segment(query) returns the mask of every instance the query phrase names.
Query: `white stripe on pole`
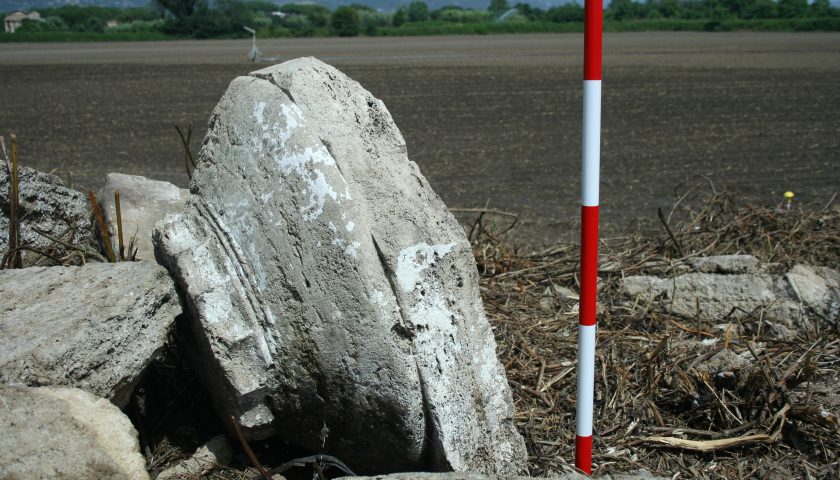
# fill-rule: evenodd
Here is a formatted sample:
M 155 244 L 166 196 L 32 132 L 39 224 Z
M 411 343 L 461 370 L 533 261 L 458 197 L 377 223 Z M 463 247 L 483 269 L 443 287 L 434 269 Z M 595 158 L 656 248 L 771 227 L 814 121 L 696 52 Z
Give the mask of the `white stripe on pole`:
M 600 137 L 601 113 L 601 80 L 584 80 L 583 91 L 583 160 L 581 204 L 585 206 L 599 206 Z
M 578 365 L 577 392 L 577 404 L 576 435 L 583 437 L 591 436 L 593 431 L 593 412 L 595 368 L 594 361 L 583 361 Z M 579 325 L 579 358 L 589 360 L 595 357 L 596 338 L 597 326 L 593 325 L 588 326 Z

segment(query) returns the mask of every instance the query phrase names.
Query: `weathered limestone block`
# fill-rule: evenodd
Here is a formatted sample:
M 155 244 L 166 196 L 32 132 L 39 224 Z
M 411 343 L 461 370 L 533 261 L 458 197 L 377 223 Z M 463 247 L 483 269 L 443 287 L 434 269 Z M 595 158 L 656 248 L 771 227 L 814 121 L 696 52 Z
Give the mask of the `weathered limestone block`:
M 204 372 L 223 414 L 234 414 L 252 439 L 279 434 L 307 448 L 339 456 L 352 467 L 371 472 L 427 468 L 513 473 L 525 470 L 525 447 L 513 424 L 514 411 L 506 378 L 496 356 L 496 345 L 479 296 L 478 276 L 471 250 L 460 226 L 407 155 L 404 141 L 383 103 L 335 68 L 311 58 L 295 60 L 235 79 L 213 112 L 191 187 L 192 196 L 183 215 L 168 217 L 155 232 L 156 254 L 184 291 L 185 303 L 197 320 L 196 335 L 204 344 Z
M 82 193 L 66 187 L 58 177 L 23 166 L 20 170 L 19 182 L 20 194 L 19 198 L 21 222 L 21 237 L 23 244 L 45 250 L 55 245 L 61 255 L 66 249 L 34 231 L 33 228 L 38 229 L 51 237 L 59 239 L 72 245 L 94 249 L 96 244 L 92 221 L 92 211 L 86 196 Z M 8 249 L 9 195 L 9 176 L 5 163 L 0 168 L 0 244 L 0 256 Z M 42 257 L 29 251 L 23 253 L 25 263 L 29 263 Z
M 115 192 L 120 191 L 120 206 L 126 255 L 129 255 L 128 246 L 131 239 L 136 238 L 137 259 L 154 260 L 154 248 L 152 242 L 152 232 L 156 223 L 164 218 L 167 214 L 181 212 L 190 194 L 188 190 L 180 188 L 168 182 L 153 180 L 140 176 L 112 173 L 108 173 L 105 184 L 97 196 L 108 223 L 114 252 L 118 254 L 118 232 L 115 199 Z
M 840 272 L 829 268 L 795 265 L 785 274 L 774 274 L 768 265 L 761 265 L 757 259 L 749 255 L 694 258 L 687 263 L 698 270 L 678 275 L 673 278 L 649 276 L 632 276 L 624 279 L 622 285 L 626 295 L 644 300 L 658 299 L 667 304 L 672 313 L 687 318 L 698 318 L 709 321 L 722 321 L 726 318 L 736 319 L 761 312 L 761 317 L 766 321 L 780 324 L 787 328 L 809 327 L 815 319 L 813 314 L 829 317 L 840 308 Z
M 166 270 L 153 262 L 127 262 L 114 264 L 88 264 L 82 267 L 39 267 L 0 271 L 0 383 L 23 383 L 31 386 L 46 385 L 70 385 L 109 399 L 118 406 L 124 407 L 146 366 L 162 352 L 171 326 L 181 311 L 174 285 Z
M 148 480 L 149 476 L 145 469 L 145 460 L 139 451 L 137 434 L 128 418 L 109 401 L 75 388 L 49 387 L 30 388 L 0 385 L 0 458 L 0 478 L 7 479 L 65 478 L 83 480 L 113 479 L 118 480 Z
M 736 318 L 740 318 L 758 308 L 765 307 L 779 308 L 774 281 L 768 274 L 716 274 L 690 272 L 672 278 L 645 276 L 632 276 L 624 279 L 623 286 L 628 295 L 633 297 L 641 295 L 644 301 L 650 298 L 659 298 L 668 303 L 670 309 L 674 314 L 692 318 L 699 314 L 701 319 L 710 320 L 721 320 L 731 313 Z M 736 311 L 732 312 L 733 307 L 738 307 Z

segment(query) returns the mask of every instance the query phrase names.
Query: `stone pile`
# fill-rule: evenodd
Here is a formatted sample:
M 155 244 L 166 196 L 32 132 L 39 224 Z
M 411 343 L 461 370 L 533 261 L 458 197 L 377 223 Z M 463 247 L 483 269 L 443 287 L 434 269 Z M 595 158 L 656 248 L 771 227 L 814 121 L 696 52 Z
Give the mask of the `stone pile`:
M 516 474 L 526 472 L 525 444 L 514 427 L 511 395 L 480 299 L 476 266 L 462 229 L 407 155 L 405 143 L 383 103 L 334 68 L 309 57 L 236 78 L 213 113 L 190 194 L 169 184 L 111 173 L 98 195 L 116 247 L 115 191 L 120 191 L 124 238 L 136 237 L 139 259 L 150 259 L 153 249 L 160 263 L 138 262 L 0 271 L 0 376 L 1 396 L 24 406 L 12 413 L 31 428 L 40 429 L 25 398 L 47 399 L 82 426 L 67 433 L 90 451 L 90 457 L 60 458 L 75 478 L 148 478 L 136 457 L 136 432 L 101 412 L 94 395 L 125 408 L 143 372 L 161 354 L 183 305 L 190 342 L 199 346 L 190 359 L 223 420 L 233 415 L 251 440 L 276 436 L 311 451 L 337 455 L 359 472 L 374 473 L 415 469 L 476 471 L 491 474 Z M 66 241 L 93 248 L 96 242 L 86 197 L 37 172 L 24 170 L 21 205 L 43 231 L 60 234 L 72 226 Z M 230 456 L 223 446 L 211 444 L 165 476 L 193 475 Z M 99 453 L 94 446 L 105 429 L 134 440 L 122 453 Z M 24 435 L 43 441 L 27 429 L 10 429 L 9 443 Z M 26 459 L 6 467 L 10 475 L 31 467 Z M 23 442 L 8 455 L 35 455 Z M 55 425 L 62 423 L 57 412 L 44 417 Z M 67 385 L 81 390 L 46 388 L 42 385 Z M 25 228 L 24 242 L 36 242 Z M 111 459 L 126 458 L 131 468 Z

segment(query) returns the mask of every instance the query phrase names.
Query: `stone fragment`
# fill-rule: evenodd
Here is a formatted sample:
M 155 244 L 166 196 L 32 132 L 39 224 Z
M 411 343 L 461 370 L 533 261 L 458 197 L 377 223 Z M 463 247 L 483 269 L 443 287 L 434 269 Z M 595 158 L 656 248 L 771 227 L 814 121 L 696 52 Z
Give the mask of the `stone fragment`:
M 60 256 L 65 252 L 66 248 L 37 233 L 33 229 L 38 229 L 49 236 L 78 247 L 96 250 L 96 243 L 92 221 L 92 212 L 87 197 L 82 193 L 66 187 L 57 176 L 37 171 L 24 166 L 20 171 L 19 184 L 20 194 L 19 198 L 21 222 L 21 239 L 23 244 L 46 251 L 55 246 Z M 8 249 L 9 210 L 9 174 L 5 164 L 0 163 L 0 241 L 0 255 Z M 23 252 L 25 265 L 44 257 L 30 252 Z
M 128 418 L 111 402 L 75 388 L 52 387 L 27 388 L 0 384 L 0 458 L 0 478 L 9 479 L 62 478 L 82 480 L 112 479 L 117 480 L 148 480 L 149 476 L 145 469 L 145 461 L 139 450 L 137 434 Z
M 836 320 L 840 309 L 840 272 L 829 268 L 808 266 L 809 265 L 794 265 L 789 272 L 785 274 L 784 279 L 790 287 L 793 299 L 812 309 L 818 314 L 826 317 L 830 320 Z
M 632 297 L 641 296 L 643 301 L 653 298 L 659 299 L 668 304 L 670 311 L 676 315 L 692 318 L 697 317 L 706 320 L 720 320 L 731 314 L 736 318 L 740 318 L 762 307 L 778 309 L 777 294 L 773 280 L 768 274 L 741 274 L 727 275 L 692 272 L 677 276 L 673 279 L 648 276 L 632 276 L 624 279 L 623 286 L 626 293 Z
M 163 471 L 156 476 L 156 480 L 171 480 L 184 477 L 200 477 L 210 471 L 218 465 L 225 465 L 229 463 L 233 456 L 232 450 L 225 436 L 220 435 L 213 438 L 208 442 L 197 449 L 195 453 L 189 458 Z
M 0 271 L 0 383 L 23 383 L 31 386 L 46 385 L 70 385 L 109 399 L 121 408 L 127 404 L 134 386 L 148 364 L 162 352 L 167 336 L 176 316 L 181 313 L 179 301 L 172 282 L 165 269 L 152 262 L 125 262 L 114 264 L 91 263 L 81 267 L 39 267 Z
M 829 268 L 795 265 L 787 272 L 778 275 L 771 273 L 774 269 L 749 256 L 725 256 L 688 260 L 689 264 L 700 270 L 677 275 L 672 278 L 649 276 L 630 276 L 621 281 L 625 295 L 645 301 L 658 299 L 675 315 L 718 323 L 728 319 L 742 319 L 751 315 L 767 323 L 767 328 L 778 330 L 778 337 L 788 337 L 795 334 L 797 329 L 809 328 L 818 316 L 834 318 L 840 308 L 840 272 Z
M 132 238 L 136 238 L 137 259 L 154 260 L 154 250 L 151 237 L 155 224 L 168 214 L 182 211 L 190 192 L 167 182 L 148 179 L 144 177 L 110 172 L 106 177 L 106 183 L 97 195 L 109 226 L 114 252 L 119 253 L 117 219 L 114 193 L 119 190 L 121 216 L 123 227 L 124 244 L 128 255 L 128 245 Z
M 469 470 L 510 474 L 525 471 L 525 445 L 514 427 L 511 395 L 480 299 L 476 266 L 463 230 L 407 155 L 405 143 L 384 104 L 333 67 L 306 57 L 235 78 L 212 114 L 185 212 L 162 221 L 154 235 L 157 259 L 175 276 L 196 322 L 196 335 L 202 343 L 205 379 L 223 415 L 234 414 L 251 439 L 278 434 L 306 448 L 342 457 L 354 469 L 382 472 L 419 468 Z

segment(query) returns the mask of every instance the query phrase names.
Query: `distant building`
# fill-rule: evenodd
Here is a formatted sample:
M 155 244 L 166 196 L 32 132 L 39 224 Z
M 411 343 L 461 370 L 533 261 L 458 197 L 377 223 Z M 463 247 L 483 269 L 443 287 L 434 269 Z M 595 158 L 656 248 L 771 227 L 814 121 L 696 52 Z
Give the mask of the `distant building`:
M 111 19 L 106 22 L 106 28 L 113 28 L 119 25 L 119 21 L 115 19 Z
M 24 20 L 29 20 L 40 21 L 42 20 L 40 15 L 36 10 L 28 13 L 21 11 L 14 11 L 4 17 L 4 31 L 8 33 L 14 33 L 22 24 Z

